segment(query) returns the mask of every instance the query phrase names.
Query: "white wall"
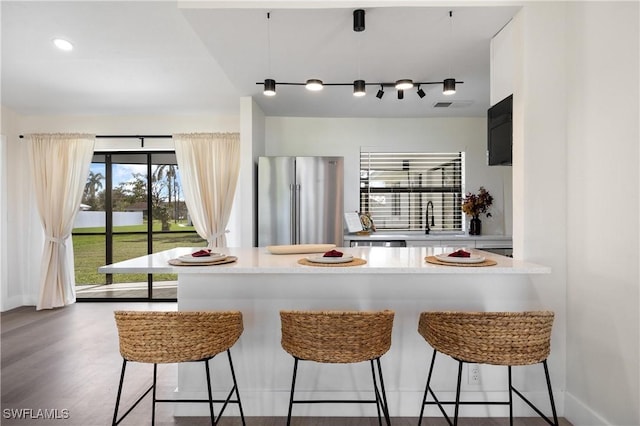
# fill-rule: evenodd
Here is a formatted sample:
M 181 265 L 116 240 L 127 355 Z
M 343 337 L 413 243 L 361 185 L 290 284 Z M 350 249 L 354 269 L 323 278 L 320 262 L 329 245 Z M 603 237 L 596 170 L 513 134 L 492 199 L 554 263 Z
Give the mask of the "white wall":
M 23 305 L 35 305 L 39 289 L 40 269 L 37 253 L 42 250 L 44 238 L 32 189 L 32 185 L 25 142 L 18 138 L 19 134 L 42 132 L 83 132 L 97 134 L 163 134 L 199 132 L 239 132 L 239 116 L 178 115 L 172 116 L 21 116 L 3 107 L 2 112 L 2 132 L 7 138 L 6 155 L 7 195 L 7 233 L 2 235 L 7 248 L 6 270 L 6 279 L 2 278 L 2 311 Z M 140 146 L 136 143 L 114 140 L 109 141 L 101 140 L 95 145 L 103 147 L 109 144 L 122 148 Z M 149 148 L 168 143 L 172 145 L 168 140 L 146 140 L 145 147 Z M 240 214 L 237 209 L 231 214 Z
M 18 137 L 20 132 L 21 116 L 8 109 L 2 107 L 2 132 L 6 139 L 6 216 L 7 226 L 6 233 L 2 234 L 3 243 L 7 248 L 6 256 L 3 260 L 6 270 L 3 274 L 1 285 L 2 289 L 2 311 L 24 305 L 35 305 L 37 300 L 40 272 L 40 264 L 38 255 L 33 256 L 33 250 L 41 251 L 44 243 L 44 236 L 40 223 L 35 200 L 32 189 L 26 146 Z
M 513 149 L 513 231 L 514 257 L 548 266 L 553 270 L 549 275 L 530 277 L 540 304 L 544 309 L 555 311 L 555 316 L 549 361 L 551 377 L 560 412 L 564 413 L 564 401 L 566 361 L 566 223 L 567 194 L 566 187 L 566 98 L 564 89 L 565 73 L 565 2 L 541 2 L 527 4 L 513 20 L 514 54 L 513 93 L 514 97 L 513 126 L 514 130 Z
M 639 10 L 638 3 L 588 2 L 528 3 L 509 28 L 513 44 L 514 130 L 513 199 L 515 256 L 551 266 L 552 276 L 533 278 L 541 299 L 556 315 L 550 361 L 566 355 L 565 368 L 551 373 L 556 392 L 562 392 L 566 376 L 565 417 L 575 425 L 640 425 L 640 384 L 639 251 L 639 131 Z M 624 82 L 620 91 L 610 90 L 605 83 Z
M 250 97 L 241 97 L 240 102 L 241 129 L 240 133 L 241 141 L 241 166 L 238 189 L 236 193 L 236 204 L 241 211 L 241 221 L 238 227 L 242 238 L 227 241 L 229 246 L 248 247 L 257 245 L 257 195 L 256 191 L 257 173 L 257 158 L 264 154 L 265 128 L 265 117 L 263 112 L 255 101 Z
M 0 133 L 0 283 L 3 283 L 0 286 L 0 311 L 7 297 L 8 286 L 5 284 L 8 278 L 7 271 L 7 257 L 8 253 L 7 242 L 7 178 L 6 174 L 7 164 L 7 146 L 6 137 L 4 134 L 4 128 Z
M 483 185 L 494 197 L 491 218 L 482 218 L 482 234 L 511 235 L 511 212 L 510 203 L 505 205 L 505 198 L 510 199 L 510 167 L 490 167 L 486 165 L 486 118 L 426 118 L 422 119 L 404 118 L 400 119 L 346 118 L 318 118 L 266 117 L 266 155 L 272 156 L 281 155 L 317 156 L 332 155 L 345 157 L 345 211 L 359 211 L 359 155 L 361 147 L 385 148 L 391 151 L 404 152 L 418 151 L 451 152 L 465 151 L 466 161 L 466 191 L 476 192 Z
M 639 284 L 639 202 L 639 115 L 640 74 L 639 63 L 639 2 L 614 3 L 610 2 L 578 2 L 568 5 L 567 34 L 567 148 L 568 152 L 567 253 L 568 278 L 567 283 L 568 358 L 567 369 L 567 417 L 577 425 L 640 425 Z
M 104 227 L 106 226 L 106 211 L 84 211 L 80 210 L 77 214 L 72 228 L 81 228 Z M 113 212 L 113 226 L 128 226 L 143 225 L 144 220 L 142 211 L 129 212 L 121 211 L 119 212 Z

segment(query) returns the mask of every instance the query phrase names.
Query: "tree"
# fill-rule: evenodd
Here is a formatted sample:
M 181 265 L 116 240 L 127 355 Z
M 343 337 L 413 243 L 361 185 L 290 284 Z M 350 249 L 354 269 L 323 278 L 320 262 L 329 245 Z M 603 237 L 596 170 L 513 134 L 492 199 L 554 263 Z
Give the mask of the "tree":
M 174 223 L 177 218 L 177 203 L 178 199 L 177 195 L 179 188 L 177 177 L 177 166 L 172 164 L 164 164 L 157 167 L 154 172 L 154 181 L 159 183 L 166 179 L 166 185 L 161 183 L 161 186 L 166 188 L 168 197 L 167 196 L 168 205 L 171 206 L 173 200 L 174 208 Z
M 103 183 L 102 183 L 105 178 L 100 172 L 96 173 L 92 171 L 90 171 L 84 190 L 83 202 L 95 208 L 96 208 L 96 195 L 99 190 L 103 188 Z

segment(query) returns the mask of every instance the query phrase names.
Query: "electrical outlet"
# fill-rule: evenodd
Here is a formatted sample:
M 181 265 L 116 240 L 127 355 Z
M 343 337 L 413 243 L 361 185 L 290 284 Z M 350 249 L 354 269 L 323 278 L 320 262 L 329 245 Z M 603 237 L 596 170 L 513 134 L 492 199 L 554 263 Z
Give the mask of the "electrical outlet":
M 480 369 L 479 364 L 468 364 L 468 384 L 473 385 L 479 385 L 480 383 Z

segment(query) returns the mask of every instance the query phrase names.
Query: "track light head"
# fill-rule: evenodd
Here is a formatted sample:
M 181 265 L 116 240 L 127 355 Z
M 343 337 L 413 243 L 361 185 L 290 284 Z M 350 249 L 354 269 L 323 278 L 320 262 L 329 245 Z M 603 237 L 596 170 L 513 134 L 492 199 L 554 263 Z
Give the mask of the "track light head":
M 413 87 L 413 81 L 409 79 L 400 79 L 402 80 L 397 80 L 395 84 L 395 88 L 398 90 L 404 90 L 409 89 Z
M 404 98 L 404 90 L 400 89 L 398 90 L 397 91 L 397 97 L 400 101 L 401 100 Z
M 271 79 L 265 79 L 264 82 L 264 89 L 263 94 L 266 96 L 274 96 L 276 93 L 276 84 L 275 80 Z
M 381 100 L 384 95 L 383 86 L 381 86 L 379 90 L 377 92 L 376 97 Z
M 443 94 L 446 95 L 451 95 L 456 93 L 456 81 L 455 79 L 449 78 L 450 79 L 445 79 L 443 83 Z
M 353 91 L 353 95 L 357 97 L 361 97 L 366 95 L 366 91 L 365 86 L 366 88 L 365 81 L 363 80 L 355 80 L 353 83 L 353 87 L 354 87 Z
M 425 92 L 421 88 L 419 85 L 418 88 L 417 93 L 420 98 L 424 98 L 425 96 Z
M 323 89 L 323 84 L 322 80 L 316 79 L 310 79 L 306 81 L 306 85 L 305 86 L 307 90 L 314 91 L 319 91 Z

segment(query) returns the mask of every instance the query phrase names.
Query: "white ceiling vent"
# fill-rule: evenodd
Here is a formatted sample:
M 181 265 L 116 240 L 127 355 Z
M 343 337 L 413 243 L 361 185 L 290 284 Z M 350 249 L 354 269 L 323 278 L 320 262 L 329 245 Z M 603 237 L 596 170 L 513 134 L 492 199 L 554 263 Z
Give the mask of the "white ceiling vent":
M 471 106 L 473 103 L 473 101 L 465 100 L 460 100 L 458 101 L 439 101 L 433 104 L 433 108 L 465 108 Z

